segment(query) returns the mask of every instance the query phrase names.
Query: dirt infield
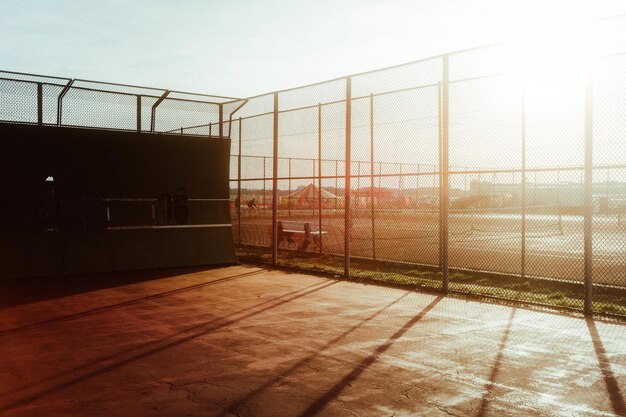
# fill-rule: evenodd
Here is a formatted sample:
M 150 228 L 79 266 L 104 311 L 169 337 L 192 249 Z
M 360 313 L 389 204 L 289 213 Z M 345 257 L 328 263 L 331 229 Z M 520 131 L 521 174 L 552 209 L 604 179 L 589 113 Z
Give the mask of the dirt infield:
M 452 268 L 520 275 L 522 268 L 522 251 L 521 214 L 504 211 L 499 213 L 469 212 L 451 212 L 449 226 L 449 264 Z M 366 209 L 352 215 L 351 256 L 373 259 L 386 260 L 428 265 L 439 265 L 439 226 L 438 213 L 431 211 L 398 210 L 376 213 L 373 244 L 372 222 Z M 527 215 L 526 250 L 525 272 L 527 276 L 542 277 L 577 282 L 583 282 L 583 217 L 573 215 L 561 215 L 554 210 L 546 213 L 532 213 Z M 626 287 L 626 224 L 621 223 L 613 216 L 597 216 L 594 220 L 594 255 L 593 270 L 595 283 L 622 287 Z M 236 216 L 233 221 L 235 240 L 244 244 L 271 247 L 271 212 L 264 213 L 244 213 L 241 220 L 241 232 Z M 342 212 L 324 211 L 322 219 L 322 230 L 328 232 L 323 236 L 322 253 L 343 255 L 344 221 Z M 293 209 L 290 216 L 284 211 L 279 213 L 279 218 L 286 227 L 302 229 L 304 223 L 309 223 L 314 231 L 319 229 L 319 218 L 310 211 L 299 212 Z M 319 251 L 319 247 L 311 247 L 308 251 Z

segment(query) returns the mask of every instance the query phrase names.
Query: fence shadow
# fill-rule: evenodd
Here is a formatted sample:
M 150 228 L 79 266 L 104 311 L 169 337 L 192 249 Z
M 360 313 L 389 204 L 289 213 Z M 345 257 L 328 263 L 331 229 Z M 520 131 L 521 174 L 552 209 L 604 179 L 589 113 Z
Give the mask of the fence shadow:
M 34 384 L 41 386 L 38 390 L 21 398 L 13 398 L 4 404 L 0 404 L 0 413 L 48 396 L 62 390 L 134 362 L 194 340 L 223 328 L 255 316 L 336 284 L 336 281 L 320 283 L 289 293 L 289 297 L 283 295 L 251 307 L 246 308 L 224 318 L 218 318 L 204 322 L 158 340 L 152 341 L 140 346 L 128 349 L 103 358 L 99 358 L 79 368 L 74 368 L 74 372 L 85 369 L 85 373 L 49 387 L 43 385 L 48 381 L 65 376 L 65 373 L 41 380 Z M 15 396 L 21 389 L 17 388 L 2 394 L 6 396 Z M 136 351 L 132 355 L 125 358 L 118 357 Z M 29 383 L 25 388 L 31 388 L 33 384 Z M 109 360 L 114 360 L 113 362 L 106 364 Z M 239 315 L 239 317 L 227 318 Z
M 622 395 L 620 387 L 611 368 L 611 364 L 606 352 L 604 345 L 593 318 L 586 318 L 586 322 L 597 359 L 604 380 L 614 413 L 619 416 L 626 417 L 626 404 Z
M 335 345 L 342 340 L 399 302 L 411 293 L 405 292 L 403 295 L 378 309 L 372 314 L 360 321 L 356 324 L 326 343 L 314 353 L 300 360 L 291 366 L 286 370 L 265 383 L 256 388 L 247 394 L 234 401 L 228 406 L 226 406 L 224 412 L 219 415 L 224 416 L 230 413 L 236 414 L 238 408 L 248 401 L 261 393 L 271 386 L 321 355 L 326 350 Z
M 369 355 L 356 365 L 352 371 L 339 381 L 298 416 L 299 417 L 311 417 L 317 415 L 329 402 L 333 400 L 348 386 L 357 379 L 373 364 L 399 339 L 417 323 L 443 299 L 443 296 L 439 296 L 423 309 L 415 316 L 408 321 L 382 344 L 377 347 L 372 354 Z
M 501 365 L 504 353 L 507 345 L 511 330 L 513 321 L 516 313 L 516 308 L 512 308 L 506 327 L 499 345 L 498 351 L 495 357 L 489 378 L 489 383 L 484 388 L 485 394 L 484 392 L 477 416 L 478 417 L 483 417 L 485 416 L 489 406 L 491 392 L 496 382 Z

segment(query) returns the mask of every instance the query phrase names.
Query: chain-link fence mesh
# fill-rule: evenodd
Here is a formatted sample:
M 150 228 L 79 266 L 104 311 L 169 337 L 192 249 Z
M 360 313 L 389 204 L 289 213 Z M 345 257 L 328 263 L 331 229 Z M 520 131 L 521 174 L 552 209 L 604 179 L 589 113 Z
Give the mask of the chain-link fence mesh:
M 119 130 L 201 136 L 208 136 L 218 138 L 230 137 L 230 127 L 235 114 L 246 101 L 225 97 L 214 96 L 84 80 L 77 80 L 4 71 L 0 71 L 0 123 L 19 123 L 55 126 Z
M 98 82 L 0 72 L 0 118 L 2 122 L 66 126 L 231 138 L 230 179 L 233 236 L 241 258 L 405 285 L 610 314 L 626 315 L 626 71 L 625 17 L 601 21 L 592 29 L 596 56 L 589 60 L 562 58 L 558 46 L 533 60 L 510 45 L 501 44 L 453 53 L 398 66 L 244 100 Z
M 558 67 L 558 50 L 543 62 L 524 62 L 525 57 L 515 56 L 510 45 L 493 45 L 251 99 L 242 108 L 241 148 L 233 138 L 233 199 L 237 198 L 236 184 L 241 184 L 241 196 L 234 208 L 234 233 L 244 259 L 252 258 L 289 266 L 430 289 L 452 291 L 606 314 L 626 315 L 626 156 L 623 139 L 626 129 L 626 61 L 623 47 L 614 44 L 609 57 L 595 57 L 593 72 L 584 66 Z M 607 20 L 604 35 L 624 32 L 625 19 Z M 256 117 L 264 119 L 263 129 L 254 126 Z M 276 202 L 266 198 L 275 194 Z
M 626 132 L 626 64 L 626 55 L 614 55 L 596 63 L 594 70 L 593 101 L 593 122 L 594 126 L 593 155 L 594 168 L 593 173 L 593 259 L 594 309 L 600 311 L 611 310 L 622 291 L 626 286 L 626 224 L 624 220 L 626 213 L 626 150 L 624 139 Z
M 272 241 L 273 168 L 273 124 L 272 103 L 271 96 L 251 99 L 241 108 L 240 117 L 230 123 L 230 129 L 232 147 L 231 166 L 231 215 L 233 226 L 233 238 L 238 246 L 239 256 L 264 262 L 272 262 Z
M 38 118 L 37 83 L 20 81 L 14 80 L 0 79 L 0 91 L 2 91 L 2 106 L 0 106 L 0 119 L 9 122 L 37 123 Z

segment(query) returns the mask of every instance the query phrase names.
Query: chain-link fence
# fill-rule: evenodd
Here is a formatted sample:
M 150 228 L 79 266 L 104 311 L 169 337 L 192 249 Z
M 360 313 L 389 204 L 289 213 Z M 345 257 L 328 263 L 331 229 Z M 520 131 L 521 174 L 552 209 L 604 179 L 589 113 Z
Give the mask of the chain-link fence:
M 561 57 L 557 46 L 532 61 L 509 45 L 492 45 L 243 100 L 141 87 L 0 71 L 0 122 L 231 138 L 232 144 L 230 179 L 233 234 L 241 258 L 441 291 L 450 291 L 615 315 L 626 316 L 626 47 L 626 18 L 615 18 L 597 23 L 593 37 L 603 54 L 587 61 Z
M 493 45 L 248 99 L 232 125 L 231 200 L 234 238 L 241 258 L 437 290 L 459 292 L 612 315 L 626 315 L 626 57 L 626 45 L 614 44 L 609 56 L 594 57 L 588 66 L 560 66 L 557 51 L 554 62 L 536 62 L 530 70 L 512 55 L 510 45 Z M 614 38 L 626 25 L 625 18 L 603 21 L 598 31 Z
M 233 114 L 246 102 L 240 99 L 110 83 L 0 71 L 0 122 L 33 124 L 38 125 L 106 129 L 184 135 L 219 137 L 229 137 Z

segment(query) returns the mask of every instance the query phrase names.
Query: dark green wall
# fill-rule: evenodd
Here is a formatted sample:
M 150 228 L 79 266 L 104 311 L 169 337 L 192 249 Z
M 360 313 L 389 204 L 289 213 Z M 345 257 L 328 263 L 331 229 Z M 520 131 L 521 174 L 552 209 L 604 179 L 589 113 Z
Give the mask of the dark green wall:
M 198 265 L 235 262 L 231 228 L 217 225 L 230 224 L 228 181 L 230 141 L 225 139 L 145 134 L 112 131 L 0 124 L 0 278 Z M 164 195 L 173 195 L 179 188 L 185 188 L 189 201 L 185 204 L 189 214 L 186 224 L 179 224 L 175 218 L 166 219 L 164 212 L 173 213 L 172 205 L 166 208 Z M 111 199 L 138 199 L 142 201 L 108 201 Z M 53 176 L 54 182 L 45 180 Z

